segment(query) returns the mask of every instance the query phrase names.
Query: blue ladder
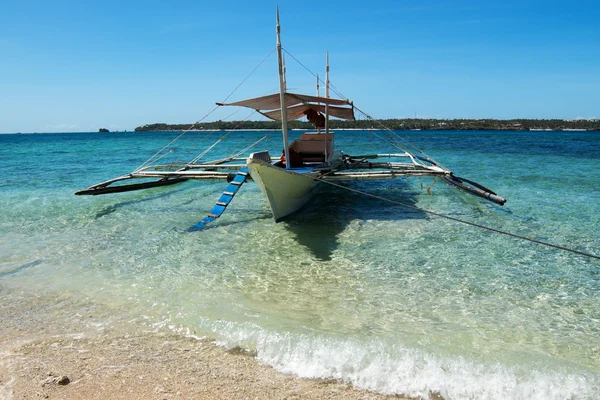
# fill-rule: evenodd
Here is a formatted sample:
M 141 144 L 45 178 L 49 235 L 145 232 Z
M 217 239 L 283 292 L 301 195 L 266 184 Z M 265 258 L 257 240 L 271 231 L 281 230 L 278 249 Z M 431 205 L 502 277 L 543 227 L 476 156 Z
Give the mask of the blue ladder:
M 202 229 L 209 223 L 214 221 L 221 216 L 233 198 L 237 193 L 242 185 L 246 181 L 248 174 L 248 167 L 243 167 L 238 172 L 227 188 L 223 193 L 209 214 L 196 224 L 189 229 L 189 231 L 194 231 Z

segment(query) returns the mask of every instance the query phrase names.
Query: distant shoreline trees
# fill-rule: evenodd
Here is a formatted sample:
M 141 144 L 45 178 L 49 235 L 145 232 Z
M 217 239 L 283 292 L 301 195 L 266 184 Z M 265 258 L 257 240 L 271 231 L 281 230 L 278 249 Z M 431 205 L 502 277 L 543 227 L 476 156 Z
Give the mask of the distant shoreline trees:
M 515 130 L 519 131 L 530 130 L 567 130 L 571 129 L 580 130 L 600 130 L 600 120 L 522 119 L 501 120 L 493 119 L 414 119 L 356 120 L 358 121 L 330 120 L 329 125 L 331 129 L 375 129 L 412 130 L 418 129 L 427 130 Z M 190 129 L 201 130 L 249 130 L 280 129 L 282 124 L 278 121 L 220 121 L 193 124 L 175 124 L 157 123 L 140 126 L 135 128 L 135 132 L 146 131 L 181 131 Z M 294 120 L 288 123 L 289 129 L 313 129 L 312 123 Z

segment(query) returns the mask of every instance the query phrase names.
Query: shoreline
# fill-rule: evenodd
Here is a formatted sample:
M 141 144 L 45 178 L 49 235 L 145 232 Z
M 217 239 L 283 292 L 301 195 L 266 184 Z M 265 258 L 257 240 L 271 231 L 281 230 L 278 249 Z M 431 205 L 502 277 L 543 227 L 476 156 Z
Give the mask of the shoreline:
M 152 133 L 174 133 L 186 131 L 187 132 L 281 132 L 281 129 L 274 129 L 270 128 L 260 129 L 249 129 L 239 128 L 237 129 L 201 129 L 179 130 L 175 129 L 161 130 L 139 130 L 103 132 L 92 131 L 46 132 L 10 132 L 0 133 L 0 135 L 38 135 L 61 134 L 80 134 L 101 135 L 108 136 L 112 134 L 129 134 Z M 391 129 L 396 132 L 411 132 L 418 131 L 442 133 L 445 132 L 533 132 L 537 133 L 560 132 L 586 132 L 591 133 L 600 132 L 600 128 L 592 129 L 581 129 L 573 128 L 555 129 L 545 128 L 517 129 L 495 128 L 465 128 L 461 129 L 419 128 L 409 129 Z M 386 131 L 386 129 L 378 128 L 332 128 L 333 132 L 344 131 Z M 314 129 L 302 128 L 290 128 L 289 132 L 307 132 L 314 131 Z
M 140 398 L 149 399 L 168 399 L 177 398 L 210 399 L 253 398 L 268 399 L 295 398 L 300 399 L 404 399 L 399 396 L 387 396 L 358 389 L 340 381 L 319 379 L 303 379 L 290 374 L 283 374 L 268 366 L 262 364 L 251 354 L 236 347 L 228 351 L 210 342 L 170 335 L 154 335 L 148 334 L 115 336 L 105 335 L 95 338 L 77 334 L 70 334 L 8 345 L 4 344 L 0 364 L 0 398 L 92 399 L 97 398 L 124 399 Z
M 212 339 L 186 337 L 170 332 L 156 331 L 135 321 L 115 323 L 106 317 L 112 310 L 63 294 L 57 298 L 52 295 L 25 295 L 21 292 L 18 299 L 12 298 L 0 308 L 0 350 L 0 399 L 42 398 L 57 399 L 87 399 L 98 398 L 121 399 L 230 399 L 234 398 L 263 399 L 348 399 L 353 400 L 408 399 L 397 395 L 388 396 L 359 389 L 338 380 L 300 378 L 295 375 L 282 373 L 260 362 L 253 353 L 240 348 L 226 349 L 215 344 Z

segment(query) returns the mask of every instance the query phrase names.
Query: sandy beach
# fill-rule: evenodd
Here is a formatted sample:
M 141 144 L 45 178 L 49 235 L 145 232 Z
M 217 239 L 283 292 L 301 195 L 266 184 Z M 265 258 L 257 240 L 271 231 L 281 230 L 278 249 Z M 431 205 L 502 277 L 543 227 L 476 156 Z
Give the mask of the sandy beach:
M 96 324 L 98 307 L 84 307 L 69 296 L 59 300 L 42 296 L 24 295 L 19 303 L 4 303 L 0 308 L 0 399 L 261 399 L 382 399 L 390 397 L 359 390 L 338 380 L 302 379 L 290 374 L 283 374 L 263 364 L 250 352 L 237 348 L 227 350 L 214 344 L 210 338 L 189 338 L 165 332 L 152 332 L 133 320 L 125 333 L 120 326 L 89 329 Z M 73 323 L 69 313 L 77 312 L 79 323 Z M 81 307 L 73 310 L 76 303 Z

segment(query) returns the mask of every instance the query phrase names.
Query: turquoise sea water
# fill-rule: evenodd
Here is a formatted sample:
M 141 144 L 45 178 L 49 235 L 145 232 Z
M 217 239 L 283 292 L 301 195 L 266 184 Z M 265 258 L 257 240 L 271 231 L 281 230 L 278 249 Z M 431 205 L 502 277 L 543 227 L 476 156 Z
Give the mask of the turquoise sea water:
M 245 184 L 222 218 L 206 230 L 191 233 L 186 230 L 205 216 L 227 184 L 190 181 L 173 187 L 105 196 L 75 197 L 72 192 L 133 170 L 174 137 L 173 133 L 67 133 L 63 134 L 0 135 L 0 296 L 4 305 L 20 301 L 24 293 L 43 294 L 58 301 L 67 295 L 87 306 L 92 302 L 110 310 L 110 320 L 126 329 L 140 329 L 133 319 L 155 329 L 213 338 L 226 347 L 240 346 L 257 351 L 257 359 L 278 369 L 305 377 L 334 377 L 373 391 L 426 397 L 437 392 L 447 399 L 600 399 L 600 261 L 499 235 L 333 187 L 321 187 L 313 202 L 289 220 L 275 225 L 260 191 L 252 182 Z M 400 133 L 457 174 L 484 184 L 509 200 L 503 208 L 469 196 L 438 182 L 427 195 L 432 179 L 349 183 L 350 187 L 450 216 L 600 255 L 600 133 L 586 132 L 419 132 Z M 350 154 L 390 151 L 376 138 L 361 130 L 337 133 L 337 146 Z M 216 140 L 220 133 L 191 132 L 169 157 L 187 160 Z M 206 157 L 228 155 L 262 136 L 265 132 L 234 132 Z M 255 149 L 281 149 L 279 133 L 275 132 Z M 103 324 L 101 313 L 92 324 Z

